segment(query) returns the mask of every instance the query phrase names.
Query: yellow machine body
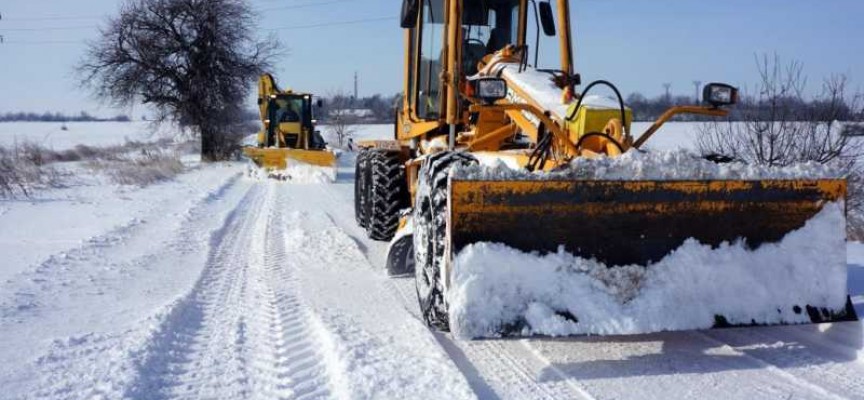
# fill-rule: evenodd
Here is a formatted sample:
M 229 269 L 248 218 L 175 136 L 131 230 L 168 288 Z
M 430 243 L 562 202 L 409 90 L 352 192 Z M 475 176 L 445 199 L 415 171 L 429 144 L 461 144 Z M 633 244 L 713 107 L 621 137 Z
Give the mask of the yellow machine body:
M 326 144 L 317 131 L 313 117 L 313 95 L 306 93 L 298 93 L 288 89 L 280 90 L 271 74 L 263 74 L 259 80 L 259 93 L 258 102 L 263 129 L 257 135 L 258 143 L 256 147 L 248 146 L 244 148 L 244 154 L 255 162 L 259 167 L 269 170 L 284 170 L 292 161 L 322 167 L 336 167 L 336 155 L 326 148 Z
M 405 167 L 407 203 L 414 206 L 414 213 L 403 214 L 399 227 L 411 226 L 406 220 L 418 217 L 418 196 L 432 189 L 420 187 L 422 174 L 432 171 L 442 152 L 467 154 L 479 160 L 497 159 L 514 168 L 528 169 L 538 175 L 537 180 L 512 180 L 450 179 L 446 199 L 428 220 L 446 224 L 446 229 L 423 234 L 439 260 L 430 265 L 421 258 L 411 268 L 428 268 L 445 291 L 453 274 L 451 262 L 460 249 L 475 242 L 496 242 L 526 251 L 553 252 L 560 246 L 583 257 L 599 259 L 611 265 L 650 265 L 692 238 L 711 245 L 742 240 L 754 245 L 776 242 L 817 214 L 826 203 L 845 201 L 846 181 L 827 179 L 678 181 L 553 179 L 541 176 L 546 171 L 567 169 L 576 158 L 615 157 L 640 147 L 672 117 L 681 113 L 723 117 L 729 112 L 716 104 L 672 107 L 638 138 L 631 131 L 633 112 L 624 106 L 596 107 L 574 91 L 581 79 L 573 70 L 569 0 L 555 0 L 560 62 L 552 73 L 530 64 L 532 44 L 525 39 L 534 13 L 528 0 L 451 1 L 431 2 L 404 0 L 403 9 L 415 13 L 401 18 L 405 34 L 404 96 L 397 117 L 393 141 L 360 144 L 371 152 L 398 152 Z M 491 100 L 478 97 L 474 83 L 487 78 L 506 81 L 507 96 Z M 446 328 L 446 317 L 441 324 L 441 300 L 420 299 L 427 324 Z M 853 311 L 836 309 L 813 321 L 855 318 Z M 391 253 L 388 269 L 400 272 L 407 255 Z M 498 34 L 507 41 L 492 45 Z M 405 251 L 394 242 L 390 251 Z M 488 36 L 466 36 L 489 31 Z M 439 309 L 429 314 L 426 306 Z
M 334 154 L 328 151 L 295 149 L 287 148 L 260 148 L 248 147 L 244 149 L 244 154 L 251 159 L 260 167 L 270 170 L 282 170 L 287 168 L 292 161 L 315 166 L 328 167 L 336 167 L 336 159 Z

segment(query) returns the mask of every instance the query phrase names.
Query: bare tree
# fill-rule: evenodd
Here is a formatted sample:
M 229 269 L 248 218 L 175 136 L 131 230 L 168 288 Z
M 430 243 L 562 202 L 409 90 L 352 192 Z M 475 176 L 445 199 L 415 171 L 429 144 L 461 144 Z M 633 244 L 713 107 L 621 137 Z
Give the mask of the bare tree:
M 127 0 L 122 6 L 118 16 L 110 19 L 98 40 L 90 44 L 86 55 L 78 68 L 83 84 L 98 96 L 123 107 L 140 101 L 155 108 L 157 122 L 173 121 L 191 127 L 201 139 L 201 153 L 203 161 L 214 161 L 228 158 L 236 150 L 240 132 L 234 131 L 233 126 L 240 121 L 245 100 L 254 78 L 268 67 L 278 48 L 278 43 L 271 37 L 261 40 L 254 37 L 254 16 L 247 1 L 240 0 Z
M 833 76 L 824 81 L 821 94 L 811 101 L 807 101 L 803 93 L 806 82 L 801 64 L 793 61 L 784 67 L 776 56 L 772 61 L 765 56 L 757 61 L 761 78 L 756 97 L 750 101 L 754 103 L 739 110 L 741 122 L 721 121 L 702 125 L 698 145 L 702 154 L 723 154 L 745 162 L 773 166 L 783 166 L 801 162 L 812 161 L 824 164 L 839 163 L 850 169 L 864 152 L 864 141 L 854 139 L 844 131 L 848 125 L 837 121 L 850 121 L 854 114 L 850 110 L 859 97 L 849 98 L 847 91 L 848 81 L 845 76 Z
M 698 147 L 703 155 L 718 154 L 748 163 L 773 166 L 783 166 L 803 162 L 814 162 L 833 165 L 846 174 L 850 183 L 850 190 L 847 204 L 854 215 L 850 215 L 850 232 L 853 236 L 864 237 L 864 176 L 860 165 L 864 152 L 864 138 L 857 135 L 864 134 L 862 127 L 861 95 L 850 96 L 848 92 L 848 79 L 842 75 L 832 76 L 823 81 L 821 93 L 810 100 L 804 94 L 806 80 L 801 62 L 791 62 L 783 66 L 777 56 L 772 59 L 764 56 L 756 59 L 761 79 L 754 97 L 747 100 L 747 104 L 737 110 L 739 121 L 720 121 L 704 124 L 700 128 Z
M 351 139 L 356 130 L 356 126 L 358 119 L 352 108 L 352 99 L 342 93 L 329 96 L 328 105 L 329 114 L 328 117 L 329 129 L 337 141 L 339 147 L 343 147 L 349 139 Z

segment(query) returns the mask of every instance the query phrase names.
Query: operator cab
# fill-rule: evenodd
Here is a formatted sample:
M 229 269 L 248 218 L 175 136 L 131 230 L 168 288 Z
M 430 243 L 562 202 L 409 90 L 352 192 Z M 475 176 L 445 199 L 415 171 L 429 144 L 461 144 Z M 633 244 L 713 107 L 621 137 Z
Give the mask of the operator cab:
M 411 54 L 409 64 L 410 69 L 408 83 L 411 103 L 418 117 L 425 120 L 437 120 L 440 115 L 440 96 L 443 84 L 440 75 L 442 67 L 446 62 L 444 49 L 445 27 L 445 9 L 443 0 L 422 0 L 413 2 L 409 0 L 403 7 L 403 27 L 411 28 L 410 38 Z M 479 61 L 485 56 L 493 53 L 509 44 L 518 44 L 519 40 L 518 36 L 520 20 L 524 15 L 525 0 L 469 0 L 465 2 L 463 14 L 463 47 L 462 68 L 464 77 L 477 74 Z
M 306 148 L 304 136 L 309 135 L 308 149 L 324 149 L 326 144 L 319 133 L 315 131 L 312 113 L 312 99 L 311 95 L 289 94 L 279 94 L 270 99 L 268 118 L 271 122 L 268 129 L 266 147 L 278 145 L 277 132 L 284 138 L 284 147 L 293 148 Z

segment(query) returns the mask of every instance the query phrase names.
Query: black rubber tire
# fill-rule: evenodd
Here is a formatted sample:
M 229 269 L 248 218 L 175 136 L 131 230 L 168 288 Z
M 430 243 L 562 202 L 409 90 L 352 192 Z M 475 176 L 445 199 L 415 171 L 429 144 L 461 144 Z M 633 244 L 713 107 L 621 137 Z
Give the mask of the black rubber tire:
M 355 219 L 359 227 L 365 228 L 368 224 L 368 217 L 366 204 L 368 201 L 369 164 L 368 160 L 369 150 L 361 149 L 357 156 L 355 166 L 355 189 L 354 193 Z
M 368 157 L 370 172 L 369 187 L 367 207 L 367 234 L 372 240 L 387 241 L 393 238 L 399 225 L 400 211 L 409 207 L 409 197 L 404 164 L 399 152 L 371 150 Z
M 429 327 L 442 331 L 449 331 L 449 315 L 443 289 L 441 272 L 446 256 L 446 232 L 449 174 L 450 170 L 457 165 L 468 165 L 476 163 L 476 159 L 466 153 L 443 152 L 428 157 L 424 162 L 419 173 L 418 186 L 414 211 L 414 232 L 415 282 L 419 306 L 425 322 Z

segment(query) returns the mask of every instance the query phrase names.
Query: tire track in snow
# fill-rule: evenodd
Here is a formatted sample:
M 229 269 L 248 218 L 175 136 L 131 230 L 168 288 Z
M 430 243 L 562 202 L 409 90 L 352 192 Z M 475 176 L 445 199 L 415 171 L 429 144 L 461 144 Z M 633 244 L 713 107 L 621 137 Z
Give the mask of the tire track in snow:
M 534 357 L 527 357 L 521 343 L 515 340 L 481 340 L 469 341 L 459 340 L 446 333 L 434 333 L 435 338 L 466 378 L 474 391 L 481 399 L 575 399 L 590 400 L 595 397 L 578 385 L 571 382 L 550 381 L 542 382 L 538 379 L 547 363 Z M 411 312 L 414 317 L 420 320 L 413 278 L 397 278 L 389 280 L 389 285 L 395 296 L 401 300 L 402 306 Z
M 326 398 L 330 396 L 325 363 L 305 309 L 291 291 L 291 275 L 285 268 L 284 229 L 281 218 L 281 210 L 273 207 L 273 188 L 271 182 L 255 186 L 253 196 L 243 203 L 214 249 L 201 280 L 160 328 L 152 345 L 146 351 L 146 362 L 140 366 L 140 380 L 129 393 L 130 397 L 151 398 Z
M 789 380 L 810 388 L 826 397 L 864 399 L 864 365 L 856 361 L 862 335 L 860 323 L 843 323 L 765 328 L 736 329 L 700 332 L 698 334 L 739 355 L 757 360 L 770 370 Z M 853 344 L 845 344 L 838 341 L 858 338 L 858 348 Z M 775 333 L 771 335 L 766 334 L 766 328 Z M 835 338 L 830 338 L 833 332 Z
M 158 315 L 141 322 L 144 328 L 137 326 L 110 333 L 88 333 L 55 340 L 48 346 L 46 353 L 35 361 L 36 377 L 39 381 L 38 388 L 35 392 L 37 398 L 65 399 L 84 398 L 118 398 L 134 373 L 137 350 L 146 343 L 150 333 L 146 327 L 158 319 Z M 120 279 L 135 279 L 133 270 L 153 268 L 151 263 L 165 257 L 182 257 L 206 250 L 207 240 L 200 235 L 212 228 L 202 227 L 209 225 L 214 216 L 214 208 L 222 207 L 219 203 L 235 204 L 247 191 L 246 187 L 238 186 L 238 173 L 207 194 L 191 202 L 191 206 L 183 212 L 185 216 L 175 231 L 141 255 L 128 259 L 127 251 L 118 246 L 139 240 L 152 241 L 147 232 L 130 231 L 128 236 L 114 246 L 100 247 L 82 247 L 78 257 L 65 258 L 63 263 L 53 267 L 72 273 L 90 269 L 96 271 L 104 277 L 113 273 L 120 274 Z M 224 230 L 231 219 L 230 213 L 222 223 L 220 230 Z M 81 300 L 93 306 L 93 302 L 100 301 L 98 296 L 94 299 L 85 298 Z M 99 284 L 91 278 L 90 282 L 94 287 Z M 65 284 L 59 287 L 71 290 Z M 51 298 L 57 302 L 57 293 Z M 94 253 L 85 253 L 94 250 L 102 250 Z
M 127 243 L 142 231 L 147 229 L 149 217 L 144 219 L 136 217 L 102 234 L 90 238 L 78 247 L 54 254 L 10 282 L 28 282 L 24 285 L 4 290 L 8 297 L 0 299 L 0 320 L 13 318 L 19 313 L 32 311 L 46 305 L 39 301 L 38 294 L 48 292 L 55 289 L 74 285 L 85 286 L 92 289 L 94 283 L 106 270 L 113 271 L 133 270 L 137 267 L 146 266 L 159 256 L 158 252 L 152 252 L 133 259 L 110 265 L 104 253 Z M 189 206 L 182 212 L 183 220 L 179 229 L 181 233 L 199 217 L 202 209 L 224 197 L 227 192 L 236 185 L 242 175 L 238 173 L 232 176 L 215 189 L 190 202 Z M 167 246 L 183 245 L 175 250 L 188 250 L 194 245 L 190 243 L 191 238 L 181 234 L 181 240 L 168 243 Z M 153 219 L 164 217 L 164 209 L 157 207 L 151 209 Z M 87 269 L 94 271 L 84 283 L 80 282 L 80 271 Z M 87 267 L 81 269 L 82 264 Z M 102 268 L 93 268 L 98 265 Z
M 525 359 L 523 345 L 515 341 L 460 341 L 447 334 L 434 334 L 435 338 L 465 377 L 474 392 L 483 399 L 592 399 L 588 393 L 569 382 L 549 381 L 540 383 L 537 378 L 542 368 L 533 357 Z M 347 236 L 358 242 L 370 265 L 380 273 L 386 259 L 386 243 L 368 240 L 365 231 L 354 224 L 353 207 L 353 191 L 344 184 L 336 184 L 310 190 L 310 193 L 292 193 L 297 203 L 313 197 L 322 210 L 326 210 L 330 220 Z M 386 278 L 384 286 L 390 290 L 401 306 L 424 325 L 419 315 L 413 278 Z

